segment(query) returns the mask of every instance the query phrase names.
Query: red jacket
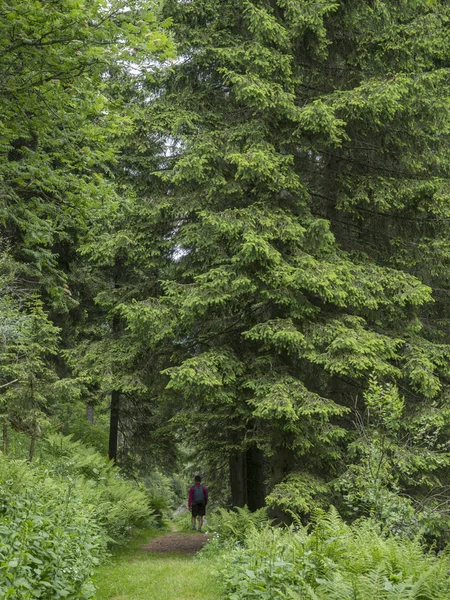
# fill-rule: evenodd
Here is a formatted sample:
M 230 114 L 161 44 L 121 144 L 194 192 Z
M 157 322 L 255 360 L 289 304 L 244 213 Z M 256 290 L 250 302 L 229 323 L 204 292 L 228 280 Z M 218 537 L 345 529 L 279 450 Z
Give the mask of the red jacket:
M 199 486 L 202 484 L 198 483 L 196 483 L 190 488 L 189 492 L 188 503 L 188 508 L 190 509 L 192 505 L 193 501 L 194 493 L 194 488 L 195 486 Z M 205 507 L 208 501 L 208 491 L 206 487 L 202 486 L 204 494 L 205 502 Z

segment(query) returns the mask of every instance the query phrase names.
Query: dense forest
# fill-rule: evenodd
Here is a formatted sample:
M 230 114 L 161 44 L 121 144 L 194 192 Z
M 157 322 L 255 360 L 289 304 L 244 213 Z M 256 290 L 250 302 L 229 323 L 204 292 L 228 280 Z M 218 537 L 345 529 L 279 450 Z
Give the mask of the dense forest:
M 146 521 L 163 528 L 169 512 L 185 501 L 187 482 L 200 471 L 218 510 L 216 530 L 241 545 L 224 576 L 230 599 L 274 598 L 449 598 L 444 566 L 435 567 L 428 549 L 443 551 L 450 541 L 450 199 L 450 4 L 441 0 L 0 0 L 0 186 L 0 422 L 0 598 L 93 598 L 91 572 L 113 539 L 120 540 Z M 374 542 L 373 556 L 402 551 L 404 564 L 417 564 L 411 578 L 429 569 L 437 587 L 401 595 L 390 575 L 382 585 L 386 597 L 369 588 L 351 595 L 342 578 L 327 584 L 325 537 L 340 531 L 341 555 Z M 284 555 L 277 591 L 255 592 L 259 565 L 248 566 L 268 543 L 267 520 L 299 530 L 271 529 L 272 561 Z M 316 548 L 323 544 L 322 568 L 309 577 L 296 559 L 297 546 Z

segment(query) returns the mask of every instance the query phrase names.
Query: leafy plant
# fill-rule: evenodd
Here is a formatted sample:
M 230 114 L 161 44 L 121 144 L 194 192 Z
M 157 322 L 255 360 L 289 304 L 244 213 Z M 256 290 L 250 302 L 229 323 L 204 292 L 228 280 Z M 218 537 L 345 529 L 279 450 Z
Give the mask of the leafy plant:
M 149 498 L 144 488 L 124 478 L 117 467 L 94 450 L 59 434 L 52 434 L 42 443 L 40 460 L 33 463 L 13 460 L 0 453 L 0 597 L 22 600 L 69 598 L 84 600 L 95 595 L 91 579 L 94 567 L 106 556 L 108 544 L 121 541 L 135 528 L 155 523 L 149 504 Z
M 318 477 L 308 473 L 292 473 L 284 478 L 282 482 L 276 485 L 271 492 L 266 498 L 267 505 L 272 509 L 284 513 L 287 517 L 292 514 L 308 516 L 314 509 L 321 508 L 325 508 L 329 506 L 330 487 L 322 480 Z
M 106 554 L 107 535 L 97 519 L 95 505 L 86 501 L 79 489 L 72 481 L 55 480 L 44 470 L 0 456 L 0 597 L 18 600 L 73 598 L 85 600 L 94 596 L 94 589 L 90 580 L 94 568 Z

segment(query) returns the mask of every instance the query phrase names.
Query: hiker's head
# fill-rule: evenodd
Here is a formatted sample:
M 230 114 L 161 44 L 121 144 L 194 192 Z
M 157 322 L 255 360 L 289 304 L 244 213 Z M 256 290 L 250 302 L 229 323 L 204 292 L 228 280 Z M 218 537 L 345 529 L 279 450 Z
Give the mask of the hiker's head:
M 196 475 L 194 479 L 194 480 L 196 483 L 200 483 L 202 479 L 200 475 Z

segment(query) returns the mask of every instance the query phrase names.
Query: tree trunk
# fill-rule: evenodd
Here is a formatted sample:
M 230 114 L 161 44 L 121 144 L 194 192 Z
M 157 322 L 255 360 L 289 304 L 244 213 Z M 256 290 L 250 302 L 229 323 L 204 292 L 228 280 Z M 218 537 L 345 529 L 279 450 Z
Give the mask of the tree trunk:
M 6 421 L 3 422 L 2 431 L 2 442 L 3 454 L 6 455 L 8 454 L 8 447 L 9 443 L 8 434 L 8 426 Z
M 120 392 L 114 389 L 111 393 L 110 420 L 109 443 L 109 448 L 108 452 L 110 461 L 111 460 L 117 461 L 118 445 L 119 413 L 120 415 Z M 112 334 L 114 339 L 118 339 L 120 332 L 120 323 L 118 315 L 114 314 L 112 321 Z M 115 281 L 115 287 L 117 287 L 119 278 L 122 270 L 122 266 L 120 260 L 116 259 L 115 272 L 116 272 Z
M 270 465 L 270 488 L 271 490 L 284 479 L 287 475 L 293 471 L 293 466 L 295 463 L 295 455 L 290 449 L 281 447 L 277 449 L 271 458 Z M 284 512 L 284 510 L 279 507 L 272 507 L 269 511 L 269 515 L 276 523 L 289 523 L 291 520 L 291 515 Z
M 119 418 L 120 408 L 120 392 L 114 390 L 111 394 L 110 423 L 109 438 L 109 456 L 110 460 L 117 461 L 118 433 Z
M 292 451 L 286 448 L 278 448 L 271 459 L 270 467 L 270 472 L 271 476 L 270 485 L 271 488 L 280 483 L 284 478 L 284 477 L 292 471 L 293 455 Z
M 29 451 L 28 462 L 31 462 L 33 459 L 34 458 L 35 446 L 36 437 L 33 435 L 31 438 L 30 446 Z
M 245 454 L 242 452 L 236 452 L 231 454 L 229 460 L 231 496 L 231 506 L 243 507 L 247 502 L 247 465 L 245 459 Z
M 92 424 L 93 424 L 94 420 L 94 404 L 91 402 L 86 405 L 86 417 L 88 421 Z
M 248 507 L 252 512 L 261 508 L 265 505 L 264 467 L 264 456 L 262 451 L 254 445 L 247 450 L 246 455 L 247 489 L 247 499 Z

